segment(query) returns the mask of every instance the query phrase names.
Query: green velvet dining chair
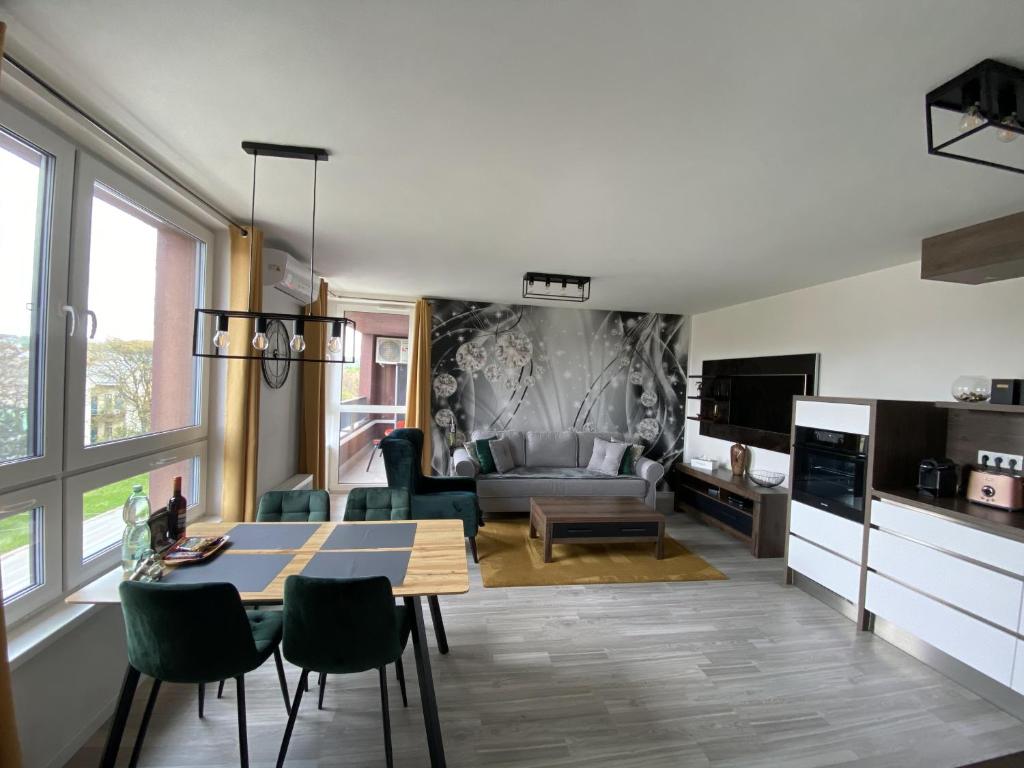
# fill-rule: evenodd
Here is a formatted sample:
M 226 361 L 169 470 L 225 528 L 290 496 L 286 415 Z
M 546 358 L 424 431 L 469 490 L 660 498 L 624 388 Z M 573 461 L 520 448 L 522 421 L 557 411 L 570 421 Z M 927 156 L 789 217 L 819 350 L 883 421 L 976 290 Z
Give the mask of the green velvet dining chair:
M 284 657 L 302 670 L 295 693 L 276 766 L 282 768 L 301 702 L 311 671 L 323 674 L 352 674 L 378 669 L 381 699 L 386 761 L 389 768 L 393 765 L 386 671 L 387 664 L 399 664 L 411 632 L 411 617 L 404 606 L 396 606 L 390 581 L 384 576 L 356 579 L 328 579 L 292 575 L 287 578 L 284 588 Z
M 263 494 L 259 500 L 255 522 L 328 522 L 330 518 L 330 494 L 325 490 L 294 490 L 290 491 L 269 491 Z
M 236 680 L 241 766 L 248 766 L 244 675 L 258 668 L 270 657 L 274 657 L 285 706 L 290 705 L 280 648 L 283 631 L 283 614 L 277 611 L 246 611 L 236 588 L 229 583 L 171 584 L 124 581 L 119 588 L 127 641 L 128 667 L 108 744 L 113 744 L 112 765 L 127 719 L 136 687 L 142 673 L 154 679 L 144 711 L 130 763 L 136 766 L 161 684 L 165 682 L 203 685 L 231 678 Z

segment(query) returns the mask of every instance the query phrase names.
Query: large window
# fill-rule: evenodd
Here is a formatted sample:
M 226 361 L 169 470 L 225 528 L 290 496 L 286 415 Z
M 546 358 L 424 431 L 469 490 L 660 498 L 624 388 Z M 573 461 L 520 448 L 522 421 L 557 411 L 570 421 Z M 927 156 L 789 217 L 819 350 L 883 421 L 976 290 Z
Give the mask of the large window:
M 8 622 L 21 619 L 117 564 L 123 526 L 121 509 L 134 484 L 143 485 L 155 510 L 167 503 L 175 476 L 182 475 L 191 518 L 203 514 L 206 439 L 204 366 L 191 355 L 192 318 L 207 289 L 206 254 L 213 234 L 141 185 L 99 162 L 0 96 L 0 263 L 5 267 L 0 286 L 0 590 Z
M 42 336 L 39 310 L 45 301 L 41 293 L 49 186 L 52 175 L 52 157 L 0 128 L 0 227 L 0 263 L 9 268 L 0 283 L 0 464 L 41 455 L 41 400 L 37 395 L 42 385 L 39 374 Z

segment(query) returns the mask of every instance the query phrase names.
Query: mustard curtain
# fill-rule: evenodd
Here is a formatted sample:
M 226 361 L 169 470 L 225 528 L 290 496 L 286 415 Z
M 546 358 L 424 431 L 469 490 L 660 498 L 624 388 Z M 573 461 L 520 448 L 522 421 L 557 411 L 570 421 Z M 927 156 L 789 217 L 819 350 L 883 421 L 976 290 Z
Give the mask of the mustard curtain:
M 432 474 L 431 460 L 432 456 L 431 423 L 431 392 L 430 371 L 432 311 L 429 302 L 425 299 L 418 299 L 414 309 L 412 323 L 406 422 L 407 427 L 421 429 L 424 434 L 424 440 L 422 460 L 422 472 L 427 475 Z
M 258 360 L 228 360 L 221 515 L 225 522 L 251 521 L 255 519 L 258 457 L 260 391 L 260 366 Z M 258 311 L 262 308 L 262 258 L 263 232 L 253 229 L 246 238 L 237 227 L 230 227 L 230 309 Z M 231 320 L 229 351 L 249 349 L 254 331 L 252 321 Z M 250 237 L 252 252 L 250 264 Z
M 302 413 L 300 423 L 299 472 L 313 475 L 315 489 L 325 489 L 327 476 L 326 465 L 326 364 L 318 362 L 302 362 Z M 306 348 L 302 356 L 312 359 L 325 359 L 327 355 L 327 338 L 330 328 L 320 323 L 308 323 L 305 327 Z M 311 315 L 328 316 L 328 293 L 327 282 L 320 280 L 318 299 L 307 307 Z
M 2 601 L 0 601 L 0 768 L 20 768 L 22 762 L 13 701 L 6 634 L 6 626 Z M 0 22 L 0 60 L 2 60 L 6 27 L 5 22 Z

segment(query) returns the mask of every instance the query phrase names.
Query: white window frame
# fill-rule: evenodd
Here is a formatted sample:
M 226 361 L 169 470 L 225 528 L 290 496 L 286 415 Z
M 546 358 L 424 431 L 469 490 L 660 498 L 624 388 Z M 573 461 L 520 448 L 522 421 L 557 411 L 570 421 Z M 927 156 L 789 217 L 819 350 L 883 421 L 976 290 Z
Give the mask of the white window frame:
M 41 509 L 41 524 L 40 529 L 43 579 L 40 584 L 19 595 L 4 605 L 5 623 L 10 624 L 40 609 L 61 596 L 62 590 L 62 545 L 61 526 L 62 518 L 60 485 L 58 481 L 52 481 L 18 491 L 0 494 L 0 516 Z
M 0 125 L 54 158 L 54 169 L 50 186 L 49 219 L 44 236 L 42 268 L 45 282 L 45 310 L 42 333 L 42 396 L 41 400 L 42 440 L 40 455 L 0 464 L 0 488 L 15 487 L 57 476 L 62 468 L 64 427 L 63 419 L 66 321 L 62 308 L 66 301 L 69 255 L 69 241 L 76 152 L 74 145 L 17 107 L 5 97 L 0 96 Z
M 82 557 L 83 533 L 83 514 L 82 495 L 88 491 L 148 471 L 189 459 L 197 459 L 199 468 L 195 487 L 199 493 L 199 501 L 190 500 L 187 515 L 189 523 L 204 516 L 206 511 L 207 444 L 203 441 L 68 477 L 64 482 L 65 509 L 64 514 L 64 590 L 70 592 L 120 564 L 120 541 L 83 562 Z M 167 501 L 157 494 L 160 489 L 152 489 L 150 499 L 154 513 Z M 172 489 L 166 488 L 166 492 L 168 499 Z
M 181 446 L 208 437 L 209 370 L 205 359 L 196 357 L 198 378 L 195 393 L 198 403 L 197 425 L 89 446 L 85 444 L 85 410 L 87 338 L 87 313 L 93 191 L 96 181 L 116 191 L 156 216 L 203 241 L 205 248 L 198 264 L 202 281 L 196 306 L 202 306 L 205 298 L 210 295 L 212 282 L 211 251 L 214 247 L 214 234 L 200 223 L 169 205 L 142 186 L 88 154 L 80 151 L 74 193 L 74 218 L 71 245 L 72 256 L 68 291 L 69 303 L 75 307 L 80 329 L 68 342 L 65 416 L 65 466 L 68 471 L 82 470 L 113 462 L 128 460 L 140 454 Z
M 344 493 L 359 485 L 341 483 L 339 479 L 340 461 L 338 446 L 338 439 L 340 431 L 341 407 L 337 398 L 329 395 L 326 399 L 325 432 L 327 467 L 327 487 L 330 492 Z M 332 299 L 329 303 L 329 315 L 345 317 L 347 312 L 364 312 L 403 315 L 407 317 L 408 323 L 407 337 L 411 343 L 413 332 L 413 320 L 414 302 L 397 300 L 383 300 L 353 297 L 346 297 L 342 299 Z M 326 377 L 325 387 L 328 393 L 337 393 L 341 386 L 344 364 L 325 365 Z M 375 413 L 386 409 L 367 406 L 367 410 Z M 399 408 L 404 415 L 407 404 Z M 378 456 L 375 460 L 381 460 Z

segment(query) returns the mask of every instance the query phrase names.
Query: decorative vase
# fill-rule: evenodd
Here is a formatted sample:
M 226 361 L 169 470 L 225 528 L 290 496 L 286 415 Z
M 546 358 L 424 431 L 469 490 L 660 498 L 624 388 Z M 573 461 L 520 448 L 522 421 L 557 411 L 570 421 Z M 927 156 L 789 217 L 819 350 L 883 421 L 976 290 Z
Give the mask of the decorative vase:
M 730 461 L 732 474 L 735 476 L 741 476 L 745 474 L 749 461 L 749 450 L 744 444 L 736 443 L 730 447 Z
M 963 402 L 985 402 L 991 397 L 991 381 L 988 377 L 965 375 L 957 378 L 953 383 L 951 390 L 952 396 L 957 400 Z

